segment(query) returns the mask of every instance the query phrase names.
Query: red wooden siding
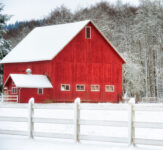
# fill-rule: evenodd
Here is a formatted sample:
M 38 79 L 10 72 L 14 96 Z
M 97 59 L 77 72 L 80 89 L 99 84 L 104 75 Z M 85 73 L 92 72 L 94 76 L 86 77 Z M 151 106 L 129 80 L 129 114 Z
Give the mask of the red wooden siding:
M 21 91 L 20 98 L 21 102 L 28 103 L 29 99 L 32 97 L 36 98 L 35 99 L 36 104 L 37 103 L 42 102 L 52 102 L 51 91 L 51 89 L 48 89 L 44 88 L 43 90 L 43 94 L 38 94 L 37 88 L 22 88 Z
M 48 61 L 34 62 L 24 63 L 4 64 L 4 82 L 10 73 L 24 73 L 27 68 L 32 68 L 32 74 L 47 74 L 53 86 L 53 89 L 47 89 L 44 96 L 40 97 L 36 95 L 37 93 L 36 89 L 22 89 L 21 94 L 21 102 L 26 102 L 31 96 L 36 98 L 38 100 L 35 102 L 43 102 L 43 99 L 51 99 L 55 102 L 72 102 L 76 97 L 80 97 L 83 101 L 88 102 L 118 102 L 118 94 L 122 94 L 122 65 L 124 62 L 121 58 L 101 35 L 94 26 L 90 22 L 89 26 L 91 26 L 91 39 L 85 39 L 85 28 L 58 54 L 52 61 Z M 70 84 L 70 91 L 61 91 L 61 84 Z M 76 91 L 76 84 L 85 84 L 85 91 Z M 114 92 L 105 92 L 105 85 L 114 85 Z M 91 84 L 96 84 L 100 85 L 100 91 L 91 91 Z M 50 96 L 47 95 L 50 94 Z

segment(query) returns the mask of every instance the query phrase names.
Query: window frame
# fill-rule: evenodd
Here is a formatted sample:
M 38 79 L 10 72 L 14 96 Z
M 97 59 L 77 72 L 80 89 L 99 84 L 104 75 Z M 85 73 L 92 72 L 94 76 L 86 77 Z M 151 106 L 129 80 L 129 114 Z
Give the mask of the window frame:
M 44 93 L 44 89 L 43 88 L 38 88 L 37 93 L 39 95 L 43 95 Z M 42 92 L 40 94 L 39 90 L 41 89 Z
M 114 92 L 115 90 L 115 89 L 114 85 L 105 85 L 105 92 Z M 107 90 L 109 91 L 106 90 L 107 86 L 112 86 L 113 88 L 113 90 L 111 91 Z
M 85 91 L 85 84 L 76 84 L 76 91 Z M 78 86 L 84 86 L 84 90 L 80 90 L 82 89 L 78 90 L 77 87 Z
M 91 39 L 91 26 L 86 26 L 85 29 L 85 39 Z M 87 32 L 87 31 L 88 27 L 90 30 L 90 37 L 86 36 L 88 35 Z
M 17 94 L 17 88 L 16 87 L 12 87 L 11 92 L 13 94 Z M 15 92 L 14 90 L 15 88 Z
M 91 84 L 90 87 L 90 91 L 93 92 L 100 92 L 100 86 L 99 84 Z M 98 90 L 92 90 L 93 85 L 94 86 L 98 86 L 99 88 Z
M 70 91 L 70 84 L 61 84 L 60 90 L 64 92 L 66 91 Z M 62 86 L 64 85 L 67 86 L 68 85 L 69 86 L 69 90 L 62 90 Z

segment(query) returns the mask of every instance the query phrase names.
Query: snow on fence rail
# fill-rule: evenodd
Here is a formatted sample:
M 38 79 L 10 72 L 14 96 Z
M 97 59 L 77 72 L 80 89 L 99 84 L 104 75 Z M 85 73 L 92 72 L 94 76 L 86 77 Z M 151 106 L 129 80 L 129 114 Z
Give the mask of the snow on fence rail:
M 98 141 L 105 142 L 126 143 L 130 145 L 133 144 L 139 144 L 150 145 L 163 146 L 163 140 L 149 139 L 135 138 L 135 129 L 138 128 L 146 128 L 159 129 L 163 129 L 163 121 L 162 123 L 156 122 L 145 122 L 135 121 L 135 112 L 140 111 L 156 111 L 160 112 L 161 110 L 163 113 L 163 105 L 157 105 L 159 104 L 152 105 L 144 104 L 146 105 L 132 104 L 112 104 L 108 105 L 90 104 L 81 104 L 79 99 L 74 102 L 74 105 L 58 104 L 34 104 L 34 100 L 32 99 L 31 99 L 28 104 L 8 104 L 2 103 L 0 104 L 0 108 L 11 108 L 24 109 L 28 109 L 29 113 L 29 117 L 6 117 L 2 116 L 0 117 L 0 121 L 23 122 L 27 122 L 29 126 L 28 132 L 23 131 L 5 130 L 0 130 L 0 134 L 9 134 L 29 136 L 30 138 L 37 137 L 61 138 L 68 139 L 74 139 L 76 143 L 81 141 L 79 140 L 83 140 Z M 128 128 L 128 137 L 114 137 L 100 136 L 84 135 L 80 133 L 80 129 L 81 125 L 98 126 L 124 127 Z M 96 110 L 113 111 L 111 110 L 118 111 L 127 111 L 128 113 L 128 120 L 126 121 L 120 121 L 98 120 L 85 120 L 80 118 L 80 111 L 82 111 L 83 110 Z M 74 133 L 72 134 L 65 134 L 42 132 L 38 132 L 34 130 L 34 125 L 35 123 L 39 123 L 60 124 L 69 125 L 69 124 L 74 126 Z M 37 117 L 34 116 L 34 111 L 38 109 L 43 109 L 47 110 L 54 109 L 58 110 L 62 109 L 73 110 L 74 112 L 74 118 L 72 119 L 65 119 Z

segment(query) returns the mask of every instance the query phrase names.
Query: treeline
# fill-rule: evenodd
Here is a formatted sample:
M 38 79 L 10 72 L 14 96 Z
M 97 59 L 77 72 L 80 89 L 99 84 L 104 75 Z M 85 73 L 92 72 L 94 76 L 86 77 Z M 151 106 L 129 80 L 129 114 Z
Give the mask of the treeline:
M 128 5 L 122 5 L 122 3 L 118 3 L 113 6 L 106 2 L 101 2 L 96 5 L 89 8 L 81 9 L 74 13 L 73 13 L 68 9 L 63 6 L 52 11 L 50 15 L 42 20 L 34 20 L 26 22 L 18 22 L 14 25 L 10 25 L 6 27 L 9 31 L 5 34 L 4 38 L 11 41 L 12 47 L 14 47 L 35 27 L 41 26 L 58 24 L 76 21 L 88 19 L 92 20 L 119 51 L 123 55 L 127 62 L 124 66 L 123 73 L 123 81 L 124 85 L 123 90 L 129 94 L 129 95 L 133 95 L 137 94 L 142 97 L 145 96 L 151 97 L 155 96 L 159 97 L 163 97 L 163 33 L 163 4 L 162 0 L 153 1 L 147 0 L 141 0 L 139 6 L 135 7 Z

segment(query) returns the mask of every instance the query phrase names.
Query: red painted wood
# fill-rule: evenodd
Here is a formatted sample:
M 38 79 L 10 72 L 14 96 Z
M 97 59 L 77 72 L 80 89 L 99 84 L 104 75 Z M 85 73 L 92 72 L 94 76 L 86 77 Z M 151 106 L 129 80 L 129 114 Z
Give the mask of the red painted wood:
M 44 74 L 48 76 L 53 86 L 53 89 L 46 89 L 44 95 L 40 96 L 37 95 L 37 89 L 21 89 L 21 102 L 27 102 L 30 97 L 34 97 L 36 100 L 36 102 L 52 101 L 57 102 L 73 102 L 76 97 L 80 97 L 82 101 L 89 102 L 118 102 L 118 94 L 122 94 L 122 65 L 124 62 L 114 50 L 91 23 L 87 24 L 91 27 L 91 39 L 85 39 L 85 27 L 58 55 L 51 61 L 46 61 L 23 63 L 18 63 L 4 64 L 4 82 L 10 73 L 25 73 L 26 68 L 31 68 L 33 74 Z M 90 91 L 90 84 L 100 84 L 100 92 L 94 92 Z M 114 85 L 116 91 L 112 92 L 105 92 L 105 85 Z M 70 84 L 70 91 L 61 91 L 61 84 Z M 85 91 L 76 91 L 76 84 L 85 84 Z

